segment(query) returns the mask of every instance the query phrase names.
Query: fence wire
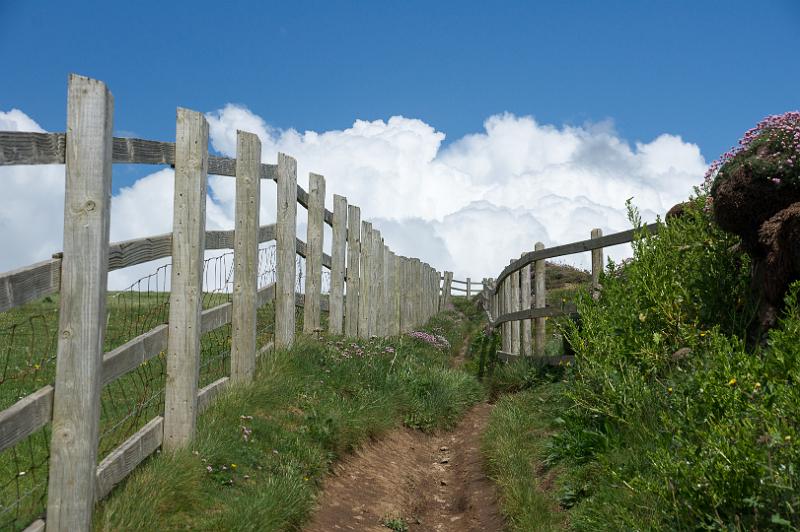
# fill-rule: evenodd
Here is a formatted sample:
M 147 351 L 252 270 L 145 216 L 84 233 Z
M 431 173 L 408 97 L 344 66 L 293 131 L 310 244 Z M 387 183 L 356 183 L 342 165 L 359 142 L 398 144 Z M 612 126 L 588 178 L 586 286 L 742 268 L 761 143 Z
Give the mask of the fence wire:
M 105 386 L 101 393 L 101 412 L 98 457 L 102 459 L 156 416 L 163 414 L 166 373 L 166 352 L 163 351 L 135 369 Z M 161 324 L 167 323 L 169 314 L 169 286 L 171 275 L 171 264 L 166 264 L 157 268 L 154 272 L 139 279 L 123 290 L 109 294 L 107 308 L 108 316 L 106 330 L 105 351 L 109 351 L 146 332 Z
M 49 384 L 54 383 L 58 322 L 58 297 L 49 296 L 41 300 L 0 314 L 0 352 L 2 356 L 2 372 L 0 376 L 0 409 L 8 408 L 21 399 Z M 21 530 L 45 512 L 49 459 L 50 423 L 0 453 L 0 530 Z
M 258 288 L 261 289 L 276 282 L 277 263 L 276 252 L 276 246 L 274 242 L 263 247 L 259 248 L 258 259 Z M 275 323 L 274 302 L 270 302 L 257 309 L 257 347 L 260 348 L 265 346 L 274 339 Z
M 230 372 L 231 324 L 227 324 L 201 335 L 201 345 L 199 387 L 203 387 L 224 376 L 228 376 Z M 234 263 L 234 255 L 232 251 L 204 260 L 203 287 L 203 309 L 209 309 L 231 302 L 233 285 Z

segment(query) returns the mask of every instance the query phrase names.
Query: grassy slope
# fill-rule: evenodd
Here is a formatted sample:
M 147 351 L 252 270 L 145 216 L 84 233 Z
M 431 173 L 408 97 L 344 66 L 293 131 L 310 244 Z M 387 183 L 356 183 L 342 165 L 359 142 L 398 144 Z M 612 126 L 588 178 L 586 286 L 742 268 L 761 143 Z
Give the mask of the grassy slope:
M 481 399 L 483 392 L 475 379 L 462 371 L 451 369 L 448 362 L 474 324 L 450 312 L 435 317 L 424 329 L 445 335 L 453 346 L 446 354 L 428 345 L 407 337 L 365 342 L 337 337 L 301 340 L 292 350 L 271 353 L 260 361 L 255 383 L 223 394 L 198 420 L 198 437 L 190 449 L 173 454 L 161 454 L 148 461 L 96 509 L 95 529 L 101 530 L 177 530 L 290 530 L 299 528 L 310 512 L 316 493 L 332 462 L 365 440 L 401 423 L 428 431 L 452 426 L 468 407 Z

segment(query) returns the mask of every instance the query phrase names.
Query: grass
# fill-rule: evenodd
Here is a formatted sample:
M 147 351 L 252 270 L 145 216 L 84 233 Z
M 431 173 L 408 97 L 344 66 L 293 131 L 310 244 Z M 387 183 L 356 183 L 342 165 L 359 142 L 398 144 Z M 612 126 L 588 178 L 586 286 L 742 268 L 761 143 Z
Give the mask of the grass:
M 487 461 L 487 472 L 497 485 L 502 509 L 510 530 L 525 532 L 540 532 L 564 530 L 568 520 L 567 514 L 559 509 L 558 492 L 559 486 L 552 484 L 558 480 L 559 468 L 551 469 L 547 464 L 549 438 L 564 423 L 560 416 L 567 403 L 563 395 L 565 384 L 561 382 L 543 382 L 538 385 L 515 394 L 504 395 L 497 400 L 487 429 L 483 436 L 482 450 Z M 526 362 L 517 362 L 512 365 L 524 365 Z
M 271 352 L 260 359 L 255 380 L 251 385 L 234 388 L 222 395 L 198 420 L 198 435 L 191 448 L 175 453 L 161 453 L 139 468 L 107 500 L 98 504 L 95 521 L 96 530 L 157 530 L 298 530 L 308 517 L 321 483 L 334 461 L 367 440 L 401 423 L 429 432 L 452 427 L 466 410 L 484 396 L 478 381 L 465 372 L 450 367 L 450 360 L 474 325 L 451 311 L 434 317 L 425 330 L 445 336 L 453 347 L 443 352 L 423 342 L 406 337 L 360 341 L 341 337 L 301 338 L 292 350 Z

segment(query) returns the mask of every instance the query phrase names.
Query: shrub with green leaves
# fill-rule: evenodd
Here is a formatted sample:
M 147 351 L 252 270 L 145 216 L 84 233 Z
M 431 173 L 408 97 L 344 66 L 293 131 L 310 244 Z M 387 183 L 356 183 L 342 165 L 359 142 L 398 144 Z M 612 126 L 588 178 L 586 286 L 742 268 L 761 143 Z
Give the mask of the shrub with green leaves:
M 800 527 L 800 423 L 796 412 L 800 411 L 800 335 L 800 312 L 797 286 L 787 295 L 786 309 L 779 325 L 769 333 L 767 345 L 751 346 L 745 335 L 754 313 L 748 290 L 749 260 L 735 250 L 736 237 L 719 230 L 704 211 L 703 197 L 695 199 L 684 215 L 662 226 L 657 236 L 642 235 L 634 245 L 634 259 L 621 267 L 611 264 L 602 281 L 604 289 L 599 302 L 584 294 L 577 304 L 582 317 L 582 327 L 568 326 L 565 332 L 576 351 L 576 364 L 567 392 L 571 405 L 564 417 L 564 429 L 550 442 L 549 461 L 570 464 L 564 491 L 564 506 L 572 506 L 571 523 L 578 530 L 619 529 L 683 530 L 688 529 L 745 530 Z M 633 222 L 639 223 L 635 211 L 631 211 Z

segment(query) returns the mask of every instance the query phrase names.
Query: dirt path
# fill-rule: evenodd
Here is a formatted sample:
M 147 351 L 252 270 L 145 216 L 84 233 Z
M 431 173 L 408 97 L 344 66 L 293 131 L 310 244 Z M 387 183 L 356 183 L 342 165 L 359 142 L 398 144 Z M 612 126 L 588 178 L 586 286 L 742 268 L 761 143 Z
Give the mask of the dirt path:
M 408 429 L 396 429 L 379 441 L 371 443 L 336 466 L 326 484 L 311 524 L 306 528 L 307 532 L 352 531 L 366 531 L 385 532 L 389 529 L 382 523 L 389 518 L 402 518 L 410 531 L 460 532 L 465 531 L 500 531 L 504 528 L 497 504 L 494 485 L 484 475 L 479 447 L 481 434 L 486 426 L 492 407 L 488 404 L 479 404 L 467 413 L 454 431 L 435 436 Z

